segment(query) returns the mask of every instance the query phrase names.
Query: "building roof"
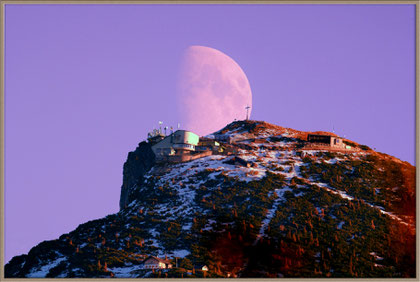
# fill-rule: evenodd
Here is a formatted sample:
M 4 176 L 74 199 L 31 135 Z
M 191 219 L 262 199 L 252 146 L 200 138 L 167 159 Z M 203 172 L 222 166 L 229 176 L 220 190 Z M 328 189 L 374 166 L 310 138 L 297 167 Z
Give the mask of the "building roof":
M 315 134 L 312 133 L 308 134 L 308 139 L 310 135 L 311 136 L 315 136 L 326 137 L 333 137 L 337 139 L 343 139 L 343 138 L 336 135 L 320 134 Z
M 168 140 L 176 136 L 177 134 L 182 133 L 189 133 L 193 134 L 197 136 L 198 140 L 200 140 L 200 139 L 199 135 L 193 132 L 186 130 L 177 130 L 173 132 L 168 135 L 164 136 L 162 136 L 163 138 L 159 142 L 154 145 L 156 145 L 166 140 Z
M 148 256 L 145 260 L 144 258 L 143 263 L 149 259 L 155 259 L 159 261 L 160 262 L 167 264 L 171 264 L 172 263 L 168 260 L 163 259 L 153 256 L 149 255 L 151 256 Z
M 316 131 L 314 132 L 308 132 L 307 135 L 322 136 L 336 137 L 340 137 L 337 134 L 329 132 L 323 131 Z

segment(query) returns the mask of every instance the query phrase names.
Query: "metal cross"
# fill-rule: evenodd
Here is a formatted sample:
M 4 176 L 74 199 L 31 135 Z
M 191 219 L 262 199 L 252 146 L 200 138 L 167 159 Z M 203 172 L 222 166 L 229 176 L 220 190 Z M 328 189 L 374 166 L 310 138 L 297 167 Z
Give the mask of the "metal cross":
M 250 108 L 247 104 L 247 107 L 245 107 L 246 111 L 247 109 L 246 120 L 248 120 L 248 112 Z

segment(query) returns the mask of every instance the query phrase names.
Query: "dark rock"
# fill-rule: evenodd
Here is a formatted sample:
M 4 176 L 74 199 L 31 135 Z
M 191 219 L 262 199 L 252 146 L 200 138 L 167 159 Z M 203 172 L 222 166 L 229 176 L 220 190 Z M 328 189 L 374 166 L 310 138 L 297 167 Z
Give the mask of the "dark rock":
M 17 256 L 13 257 L 9 263 L 5 265 L 4 272 L 5 270 L 5 278 L 13 277 L 17 278 L 21 278 L 25 277 L 22 273 L 22 269 L 26 262 L 26 260 L 28 256 L 26 255 L 19 255 L 21 256 Z
M 154 166 L 155 162 L 155 155 L 152 150 L 150 144 L 146 142 L 141 142 L 138 146 L 135 151 L 129 153 L 123 169 L 123 183 L 121 188 L 120 203 L 120 211 L 128 204 L 128 197 L 130 189 L 136 185 L 137 183 L 142 181 L 144 175 Z

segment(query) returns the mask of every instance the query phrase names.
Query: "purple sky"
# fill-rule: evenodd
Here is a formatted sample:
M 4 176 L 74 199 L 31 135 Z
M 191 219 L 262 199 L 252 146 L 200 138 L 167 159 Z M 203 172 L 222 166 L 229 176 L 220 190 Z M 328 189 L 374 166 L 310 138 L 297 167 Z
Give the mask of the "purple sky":
M 414 164 L 415 158 L 415 5 L 140 5 L 16 5 L 6 4 L 5 29 L 5 259 L 28 252 L 31 247 L 44 240 L 53 239 L 85 222 L 118 211 L 123 164 L 127 155 L 161 119 L 168 125 L 176 125 L 175 90 L 177 72 L 183 51 L 190 45 L 201 45 L 218 49 L 235 60 L 247 75 L 253 94 L 252 119 L 261 120 L 300 130 L 332 130 L 333 125 L 338 134 Z

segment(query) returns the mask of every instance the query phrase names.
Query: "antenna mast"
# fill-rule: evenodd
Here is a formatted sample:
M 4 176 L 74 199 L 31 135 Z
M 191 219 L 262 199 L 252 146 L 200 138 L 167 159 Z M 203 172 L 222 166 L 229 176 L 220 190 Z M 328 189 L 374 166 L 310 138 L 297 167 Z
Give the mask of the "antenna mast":
M 248 120 L 248 113 L 250 108 L 248 104 L 245 108 L 247 112 L 246 113 L 246 120 Z
M 159 132 L 162 133 L 162 126 L 163 122 L 161 121 L 159 121 Z

